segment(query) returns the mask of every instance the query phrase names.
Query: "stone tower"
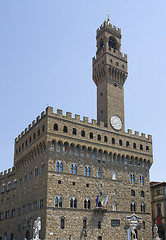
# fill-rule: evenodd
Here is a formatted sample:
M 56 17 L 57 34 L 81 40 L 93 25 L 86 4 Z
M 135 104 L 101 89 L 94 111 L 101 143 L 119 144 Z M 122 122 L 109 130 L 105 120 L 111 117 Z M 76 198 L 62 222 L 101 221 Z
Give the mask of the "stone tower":
M 96 57 L 93 58 L 93 79 L 97 87 L 97 119 L 98 123 L 100 122 L 104 122 L 104 125 L 109 128 L 120 131 L 124 131 L 124 91 L 123 86 L 128 74 L 127 71 L 127 55 L 123 55 L 121 52 L 121 31 L 118 27 L 118 29 L 110 23 L 109 19 L 103 23 L 97 31 L 97 37 L 96 35 L 97 43 L 97 48 Z

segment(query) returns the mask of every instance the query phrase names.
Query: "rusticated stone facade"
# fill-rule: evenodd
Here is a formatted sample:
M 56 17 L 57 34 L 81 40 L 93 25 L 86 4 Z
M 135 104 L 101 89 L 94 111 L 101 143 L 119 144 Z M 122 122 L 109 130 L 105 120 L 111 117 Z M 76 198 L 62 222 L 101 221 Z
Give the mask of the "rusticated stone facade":
M 81 122 L 79 114 L 72 118 L 72 114 L 68 112 L 64 116 L 61 109 L 54 113 L 53 108 L 49 107 L 15 139 L 14 169 L 0 174 L 0 184 L 1 188 L 0 201 L 0 239 L 14 239 L 32 238 L 32 229 L 34 220 L 40 215 L 43 226 L 39 238 L 50 240 L 72 240 L 85 239 L 87 233 L 87 239 L 106 240 L 127 239 L 126 218 L 134 212 L 142 219 L 142 229 L 137 231 L 138 240 L 151 240 L 151 212 L 150 197 L 149 170 L 153 161 L 152 148 L 152 137 L 137 132 L 133 134 L 131 130 L 124 132 L 124 110 L 123 85 L 127 76 L 127 56 L 120 53 L 121 35 L 120 30 L 113 27 L 107 20 L 97 32 L 97 49 L 96 59 L 93 59 L 93 77 L 98 89 L 98 121 L 94 120 L 90 123 L 85 116 Z M 121 119 L 121 123 L 114 122 L 110 124 L 110 119 L 113 115 Z M 102 207 L 101 201 L 104 196 L 104 202 Z M 102 58 L 105 59 L 98 64 Z M 96 204 L 97 195 L 98 199 Z

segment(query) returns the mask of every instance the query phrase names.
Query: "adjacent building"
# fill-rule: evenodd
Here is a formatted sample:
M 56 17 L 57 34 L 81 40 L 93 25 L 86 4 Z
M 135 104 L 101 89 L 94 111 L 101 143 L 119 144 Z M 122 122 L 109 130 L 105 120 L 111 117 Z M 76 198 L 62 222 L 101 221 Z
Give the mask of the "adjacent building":
M 154 227 L 155 223 L 158 227 L 159 237 L 163 239 L 161 240 L 165 240 L 166 238 L 166 182 L 152 182 L 150 183 L 151 191 L 151 195 L 152 213 L 152 223 Z
M 70 112 L 63 114 L 62 110 L 53 111 L 53 107 L 47 107 L 46 111 L 41 113 L 15 140 L 14 167 L 0 175 L 0 184 L 1 188 L 0 199 L 0 239 L 32 239 L 32 233 L 33 223 L 40 215 L 42 223 L 42 229 L 40 233 L 40 238 L 50 240 L 68 240 L 89 239 L 104 240 L 127 239 L 126 219 L 134 212 L 142 221 L 142 227 L 137 232 L 137 239 L 152 240 L 152 232 L 149 171 L 153 161 L 152 146 L 152 135 L 145 136 L 145 134 L 130 130 L 125 131 L 124 96 L 124 84 L 128 74 L 127 67 L 127 56 L 121 53 L 121 30 L 112 25 L 108 18 L 97 31 L 97 50 L 96 55 L 93 59 L 93 80 L 97 87 L 97 120 L 90 121 L 84 116 L 82 121 L 79 115 L 72 116 Z

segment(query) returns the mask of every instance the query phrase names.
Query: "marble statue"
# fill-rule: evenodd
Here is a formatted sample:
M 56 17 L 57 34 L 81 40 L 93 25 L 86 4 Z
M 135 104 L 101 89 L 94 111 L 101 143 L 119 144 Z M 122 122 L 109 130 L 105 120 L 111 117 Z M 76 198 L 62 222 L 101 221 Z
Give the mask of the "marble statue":
M 39 237 L 39 232 L 41 229 L 41 220 L 40 219 L 42 218 L 38 217 L 36 221 L 34 221 L 33 232 L 33 240 L 40 240 Z

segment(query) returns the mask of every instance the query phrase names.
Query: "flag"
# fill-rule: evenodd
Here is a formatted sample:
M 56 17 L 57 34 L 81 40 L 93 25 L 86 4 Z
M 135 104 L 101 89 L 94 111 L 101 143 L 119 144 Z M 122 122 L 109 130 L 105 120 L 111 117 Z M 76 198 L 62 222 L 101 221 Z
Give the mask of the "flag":
M 105 200 L 104 206 L 106 206 L 106 205 L 108 201 L 108 194 Z
M 98 205 L 98 201 L 99 195 L 97 195 L 96 202 L 96 208 Z
M 104 205 L 104 197 L 103 195 L 101 202 L 102 205 Z

